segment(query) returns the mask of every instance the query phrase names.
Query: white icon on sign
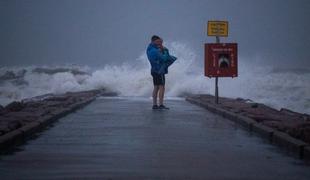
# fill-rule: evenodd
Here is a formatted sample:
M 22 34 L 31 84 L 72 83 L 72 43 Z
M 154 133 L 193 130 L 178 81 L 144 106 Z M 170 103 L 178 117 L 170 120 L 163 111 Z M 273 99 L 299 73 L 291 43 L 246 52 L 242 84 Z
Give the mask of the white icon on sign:
M 222 68 L 228 68 L 230 65 L 229 55 L 227 54 L 220 54 L 219 56 L 219 60 L 218 64 L 219 62 L 219 67 Z

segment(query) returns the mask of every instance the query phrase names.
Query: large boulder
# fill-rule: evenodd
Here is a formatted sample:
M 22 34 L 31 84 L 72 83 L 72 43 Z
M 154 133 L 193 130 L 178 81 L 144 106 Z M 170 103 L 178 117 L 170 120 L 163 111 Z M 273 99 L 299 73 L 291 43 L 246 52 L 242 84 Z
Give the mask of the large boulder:
M 10 130 L 7 125 L 1 124 L 0 125 L 0 136 L 5 134 L 9 132 Z
M 50 97 L 45 99 L 45 101 L 65 101 L 71 97 L 67 96 L 53 96 L 55 97 Z
M 3 111 L 4 112 L 5 109 L 4 108 L 1 104 L 0 106 L 0 113 L 1 115 Z
M 23 126 L 21 125 L 23 125 L 21 121 L 17 120 L 12 121 L 8 122 L 8 127 L 10 130 L 11 131 L 12 131 L 21 127 Z
M 21 111 L 25 106 L 25 104 L 21 102 L 19 102 L 15 101 L 11 103 L 6 106 L 5 109 L 8 111 L 14 112 Z

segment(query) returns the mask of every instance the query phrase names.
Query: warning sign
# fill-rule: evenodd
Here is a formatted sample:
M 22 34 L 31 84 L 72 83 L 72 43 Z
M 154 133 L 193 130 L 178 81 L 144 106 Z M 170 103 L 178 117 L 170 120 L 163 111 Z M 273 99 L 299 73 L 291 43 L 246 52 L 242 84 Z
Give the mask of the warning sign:
M 237 77 L 238 75 L 237 66 L 238 68 L 237 59 L 237 44 L 235 43 L 208 43 L 210 44 L 205 44 L 205 76 L 210 77 Z
M 228 35 L 228 21 L 208 21 L 208 23 L 207 32 L 208 36 L 223 36 L 227 37 Z

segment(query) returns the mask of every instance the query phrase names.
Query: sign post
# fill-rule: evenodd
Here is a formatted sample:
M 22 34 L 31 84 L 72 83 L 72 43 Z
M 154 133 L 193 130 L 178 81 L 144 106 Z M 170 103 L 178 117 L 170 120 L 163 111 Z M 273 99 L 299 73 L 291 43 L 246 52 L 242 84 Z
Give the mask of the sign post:
M 238 73 L 237 72 L 237 43 L 220 43 L 220 37 L 228 37 L 228 21 L 208 21 L 208 26 L 207 28 L 208 36 L 216 36 L 216 43 L 205 44 L 205 76 L 210 77 L 215 77 L 215 103 L 218 104 L 219 102 L 219 89 L 218 85 L 219 77 L 237 77 Z
M 219 102 L 219 93 L 218 90 L 219 92 L 218 87 L 218 76 L 216 76 L 215 83 L 215 103 L 218 104 Z M 216 43 L 220 43 L 220 37 L 218 36 L 216 36 Z

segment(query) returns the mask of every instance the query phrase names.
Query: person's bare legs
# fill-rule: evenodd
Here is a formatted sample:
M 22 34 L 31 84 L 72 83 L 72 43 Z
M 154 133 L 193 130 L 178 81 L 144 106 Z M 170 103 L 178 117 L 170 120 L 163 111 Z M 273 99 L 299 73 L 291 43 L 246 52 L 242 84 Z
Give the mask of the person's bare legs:
M 164 98 L 165 86 L 163 85 L 159 85 L 159 105 L 163 105 Z
M 159 86 L 158 85 L 154 85 L 153 94 L 152 93 L 153 99 L 153 105 L 157 105 L 157 99 L 159 88 Z

